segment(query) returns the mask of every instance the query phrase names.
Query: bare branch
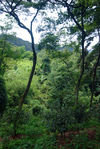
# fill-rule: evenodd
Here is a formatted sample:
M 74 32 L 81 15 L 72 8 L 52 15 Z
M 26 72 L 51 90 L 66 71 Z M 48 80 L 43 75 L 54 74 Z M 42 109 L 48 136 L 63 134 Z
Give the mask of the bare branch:
M 30 28 L 32 32 L 32 25 L 37 15 L 38 15 L 39 9 L 37 9 L 37 11 L 32 20 L 31 21 L 31 25 Z
M 67 7 L 69 13 L 76 24 L 81 31 L 84 32 L 84 33 L 86 37 L 86 33 L 82 27 L 75 18 L 73 13 L 71 11 L 68 3 L 66 3 L 66 7 Z
M 7 11 L 1 8 L 0 7 L 0 11 L 2 12 L 9 13 Z
M 21 0 L 19 0 L 17 4 L 12 8 L 12 11 L 14 11 L 18 5 L 23 1 Z
M 16 13 L 15 15 L 15 13 L 11 11 L 11 12 L 8 13 L 12 16 L 13 16 L 18 23 L 18 24 L 21 28 L 26 29 L 30 34 L 30 30 L 22 23 L 17 15 Z
M 8 12 L 8 10 L 5 4 L 2 2 L 2 0 L 0 1 L 3 6 L 6 10 L 3 9 L 1 9 L 2 10 L 2 12 L 4 11 L 4 12 Z M 7 11 L 6 10 L 7 10 Z
M 11 7 L 10 2 L 7 0 L 6 1 L 9 6 L 10 7 Z
M 11 5 L 12 6 L 14 2 L 14 0 L 12 0 Z

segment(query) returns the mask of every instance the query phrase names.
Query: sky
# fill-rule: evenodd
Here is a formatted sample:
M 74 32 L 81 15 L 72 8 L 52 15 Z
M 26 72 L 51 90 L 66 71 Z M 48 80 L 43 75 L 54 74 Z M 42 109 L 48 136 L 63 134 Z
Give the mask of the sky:
M 24 40 L 31 42 L 31 39 L 29 33 L 25 30 L 21 28 L 17 25 L 16 24 L 14 31 L 16 32 L 16 36 L 23 39 Z M 37 19 L 33 25 L 34 26 L 33 29 L 34 40 L 35 44 L 38 44 L 40 42 L 41 38 L 41 34 L 39 32 L 38 34 L 37 27 L 39 25 L 40 21 L 38 21 L 40 18 L 38 20 Z M 89 48 L 90 51 L 91 49 L 91 47 L 95 45 L 98 41 L 99 40 L 98 37 L 95 37 Z M 30 24 L 27 22 L 29 22 L 27 19 L 26 24 L 26 25 Z M 76 38 L 75 36 L 73 40 L 76 40 Z M 71 39 L 67 37 L 69 41 Z
M 17 37 L 22 38 L 24 40 L 31 42 L 31 39 L 29 33 L 24 29 L 19 27 L 17 23 L 13 23 L 13 27 L 11 31 L 9 32 L 15 32 Z M 38 33 L 37 28 L 38 24 L 39 26 L 40 20 L 39 22 L 40 18 L 38 16 L 38 20 L 36 20 L 33 24 L 33 34 L 35 38 L 34 39 L 35 43 L 39 43 L 40 39 L 40 33 Z M 28 19 L 23 17 L 24 16 L 20 16 L 21 19 L 24 24 L 28 27 L 30 26 L 31 17 L 29 16 L 28 15 Z M 5 23 L 9 22 L 9 19 L 8 21 L 5 15 L 6 14 L 1 14 L 0 17 L 0 25 L 4 26 L 4 21 Z
M 23 39 L 24 40 L 31 42 L 31 39 L 29 33 L 25 30 L 21 28 L 15 23 L 14 23 L 12 31 L 15 32 L 16 32 L 16 36 Z M 41 35 L 37 30 L 38 25 L 40 24 L 42 20 L 41 17 L 42 16 L 37 16 L 37 18 L 33 24 L 33 30 L 34 40 L 35 44 L 38 44 L 39 43 L 41 39 Z M 26 16 L 28 17 L 21 15 L 20 14 L 20 18 L 25 25 L 29 27 L 30 26 L 30 22 L 32 18 L 30 17 L 32 16 Z M 90 51 L 91 49 L 91 47 L 95 45 L 98 41 L 99 39 L 96 37 L 95 37 L 92 43 L 89 48 Z M 1 20 L 3 20 L 3 21 L 0 21 L 0 25 L 3 25 L 3 22 L 5 17 L 5 21 L 6 19 L 4 14 L 1 15 Z M 71 39 L 67 37 L 68 41 Z M 51 15 L 53 16 L 55 14 L 52 13 Z
M 16 32 L 16 36 L 23 39 L 23 40 L 31 42 L 31 39 L 29 33 L 25 30 L 21 28 L 16 25 L 16 28 L 13 30 Z M 35 44 L 39 43 L 40 39 L 40 34 L 38 33 L 36 27 L 37 29 L 37 23 L 34 23 L 34 27 L 33 31 L 34 39 Z M 26 24 L 27 24 L 27 23 L 26 22 Z

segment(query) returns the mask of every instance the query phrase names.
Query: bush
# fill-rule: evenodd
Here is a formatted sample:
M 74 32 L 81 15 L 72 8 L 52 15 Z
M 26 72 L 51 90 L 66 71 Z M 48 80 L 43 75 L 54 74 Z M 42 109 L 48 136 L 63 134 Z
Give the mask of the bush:
M 86 105 L 82 103 L 78 103 L 74 108 L 74 116 L 77 122 L 80 123 L 86 120 L 87 120 L 88 116 L 87 107 Z
M 73 136 L 73 140 L 72 138 L 71 143 L 66 145 L 66 148 L 74 149 L 72 148 L 77 149 L 82 149 L 80 148 L 85 149 L 91 149 L 89 148 L 98 149 L 94 147 L 96 147 L 95 141 L 93 141 L 91 142 L 88 138 L 87 134 L 83 133 L 84 134 L 78 134 L 75 136 Z
M 34 149 L 57 149 L 56 145 L 56 141 L 55 137 L 51 136 L 44 135 L 36 141 L 36 145 L 35 145 Z
M 3 131 L 2 137 L 5 137 L 5 135 L 8 136 L 12 135 L 16 135 L 19 127 L 24 124 L 25 124 L 29 121 L 30 117 L 30 112 L 26 110 L 28 109 L 24 108 L 22 108 L 24 109 L 19 112 L 18 108 L 19 109 L 17 106 L 12 108 L 8 107 L 7 107 L 5 112 L 4 113 L 1 121 L 2 127 L 2 133 Z
M 59 133 L 64 134 L 64 132 L 66 132 L 68 128 L 69 124 L 73 123 L 74 120 L 72 110 L 66 107 L 67 108 L 63 108 L 62 111 L 57 111 L 54 109 L 50 110 L 49 109 L 47 113 L 45 113 L 45 118 L 47 123 L 47 127 L 53 132 L 54 132 L 58 131 Z
M 21 139 L 19 138 L 20 139 L 16 138 L 18 139 L 13 139 L 9 141 L 4 143 L 3 145 L 3 149 L 22 149 L 20 148 L 25 149 L 33 149 L 34 148 L 34 144 L 32 139 L 27 137 L 26 138 L 22 137 Z
M 32 110 L 33 115 L 36 115 L 41 114 L 42 110 L 42 107 L 39 105 L 35 105 Z
M 91 115 L 95 118 L 97 118 L 100 122 L 100 101 L 96 101 L 92 106 L 91 111 Z

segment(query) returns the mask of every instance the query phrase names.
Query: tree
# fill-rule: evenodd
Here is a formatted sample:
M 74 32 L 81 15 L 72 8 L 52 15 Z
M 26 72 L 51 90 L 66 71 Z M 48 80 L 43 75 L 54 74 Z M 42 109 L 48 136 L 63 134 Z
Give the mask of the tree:
M 95 26 L 96 31 L 97 29 L 99 39 L 98 46 L 97 44 L 98 54 L 97 59 L 95 65 L 94 63 L 93 75 L 92 88 L 91 94 L 90 107 L 92 106 L 93 96 L 94 95 L 95 83 L 97 71 L 98 66 L 100 62 L 100 2 L 96 1 L 94 2 L 97 2 L 93 4 L 96 6 L 94 16 L 94 21 L 93 19 Z
M 37 58 L 35 50 L 34 40 L 33 31 L 33 23 L 37 16 L 39 12 L 45 5 L 45 2 L 47 1 L 40 1 L 34 2 L 36 1 L 31 2 L 31 1 L 26 2 L 25 0 L 13 0 L 7 1 L 9 0 L 3 0 L 5 1 L 0 0 L 0 12 L 3 12 L 8 14 L 14 18 L 17 22 L 19 26 L 27 31 L 30 35 L 32 44 L 31 43 L 33 54 L 33 64 L 31 72 L 29 78 L 29 80 L 26 87 L 25 91 L 20 100 L 19 107 L 21 110 L 24 101 L 28 93 L 31 83 L 34 73 L 36 64 Z M 35 9 L 33 10 L 37 10 L 36 11 L 30 23 L 30 28 L 29 28 L 22 22 L 20 18 L 20 14 L 19 11 L 21 10 L 22 12 L 26 12 L 26 10 L 29 14 L 29 8 L 31 7 Z
M 99 14 L 100 10 L 99 5 L 100 5 L 98 1 L 99 0 L 92 0 L 94 1 L 88 0 L 90 1 L 84 0 L 73 0 L 69 1 L 59 0 L 49 0 L 50 3 L 54 6 L 62 6 L 67 9 L 64 10 L 60 9 L 59 18 L 60 19 L 56 22 L 59 24 L 59 23 L 62 24 L 62 23 L 64 24 L 64 28 L 68 28 L 65 25 L 66 21 L 68 24 L 67 20 L 69 20 L 73 22 L 73 23 L 70 27 L 70 33 L 72 34 L 76 34 L 77 32 L 79 43 L 81 44 L 81 48 L 82 50 L 80 59 L 81 65 L 80 69 L 81 69 L 79 78 L 78 79 L 76 87 L 76 103 L 78 102 L 78 98 L 79 94 L 80 86 L 83 75 L 85 71 L 85 59 L 88 53 L 87 50 L 88 47 L 94 38 L 96 32 L 97 32 L 99 25 L 98 25 L 100 21 L 99 22 Z M 95 79 L 94 79 L 96 75 L 96 66 L 97 68 L 99 58 L 98 58 L 97 57 L 97 62 L 95 66 L 94 67 L 93 83 Z M 92 96 L 94 95 L 91 95 L 91 99 L 92 101 Z M 84 45 L 87 44 L 86 46 Z M 98 19 L 96 19 L 97 17 Z M 58 8 L 59 10 L 59 7 Z M 99 57 L 99 54 L 98 56 Z
M 80 85 L 82 77 L 84 73 L 85 57 L 85 48 L 84 43 L 85 45 L 86 31 L 84 25 L 84 18 L 86 14 L 87 8 L 88 10 L 88 5 L 87 1 L 77 1 L 73 0 L 71 1 L 57 0 L 59 1 L 53 0 L 55 1 L 49 0 L 49 2 L 50 2 L 54 5 L 59 5 L 64 7 L 65 8 L 67 9 L 63 12 L 62 10 L 60 13 L 62 15 L 58 15 L 61 17 L 58 19 L 62 18 L 61 20 L 63 21 L 61 22 L 65 24 L 66 21 L 68 24 L 67 20 L 71 20 L 76 25 L 75 28 L 78 30 L 79 30 L 79 35 L 81 38 L 81 47 L 82 51 L 81 58 L 81 68 L 80 68 L 81 70 L 80 75 L 77 82 L 76 89 L 76 104 L 78 101 L 78 97 Z M 75 27 L 74 26 L 72 26 L 73 28 Z
M 17 121 L 20 113 L 22 109 L 23 104 L 28 93 L 29 89 L 31 85 L 32 80 L 35 70 L 37 59 L 37 55 L 35 49 L 34 39 L 33 32 L 33 23 L 37 16 L 40 10 L 43 9 L 46 4 L 46 0 L 45 1 L 41 1 L 39 0 L 36 2 L 35 0 L 32 2 L 27 2 L 24 0 L 11 0 L 7 1 L 9 0 L 3 0 L 5 1 L 0 0 L 0 12 L 5 13 L 13 17 L 16 21 L 19 26 L 20 27 L 26 30 L 29 34 L 31 38 L 31 43 L 33 55 L 33 62 L 32 69 L 30 73 L 29 79 L 25 90 L 21 98 L 20 99 L 18 110 L 17 110 L 13 124 L 14 131 L 14 135 L 16 135 Z M 26 14 L 30 12 L 29 9 L 31 6 L 35 12 L 30 23 L 30 27 L 28 27 L 21 21 L 20 16 L 20 10 L 22 14 L 23 13 L 27 13 Z
M 1 24 L 3 21 L 3 25 L 0 25 L 0 30 L 1 34 L 0 39 L 0 71 L 2 74 L 3 76 L 5 68 L 7 64 L 6 65 L 5 57 L 7 57 L 7 54 L 11 52 L 7 52 L 10 51 L 11 47 L 11 46 L 7 41 L 7 39 L 9 39 L 11 35 L 15 33 L 9 33 L 10 30 L 11 32 L 13 21 L 14 20 L 10 17 L 6 16 L 5 17 L 2 21 L 2 19 L 0 19 Z
M 48 93 L 49 99 L 47 103 L 48 113 L 46 114 L 46 118 L 48 125 L 53 132 L 58 131 L 62 134 L 64 134 L 64 131 L 65 133 L 68 127 L 68 123 L 69 125 L 73 120 L 73 114 L 72 105 L 74 105 L 74 100 L 75 96 L 74 92 L 75 80 L 75 75 L 73 70 L 72 72 L 72 61 L 70 61 L 70 55 L 68 51 L 67 50 L 62 52 L 57 51 L 56 53 L 58 53 L 57 58 L 56 56 L 54 60 L 52 60 L 51 65 L 51 71 L 48 76 L 47 84 L 49 85 L 49 90 L 48 88 L 49 94 Z M 58 58 L 58 57 L 59 53 L 61 57 Z M 67 72 L 66 70 L 67 68 Z
M 11 54 L 11 46 L 5 39 L 7 38 L 5 37 L 1 39 L 0 40 L 0 74 L 3 75 L 4 75 L 6 67 L 7 67 L 6 57 Z
M 51 51 L 53 50 L 57 50 L 59 46 L 59 38 L 55 35 L 51 33 L 48 33 L 45 38 L 43 38 L 39 44 L 39 50 L 44 49 Z
M 91 61 L 93 65 L 92 72 L 89 72 L 93 74 L 91 75 L 90 73 L 92 80 L 91 78 L 92 83 L 90 85 L 91 92 L 90 107 L 92 106 L 93 96 L 96 90 L 96 84 L 97 72 L 100 61 L 99 59 L 100 55 L 99 45 L 100 43 L 100 16 L 99 18 L 100 14 L 100 3 L 96 0 L 92 0 L 94 1 L 89 1 L 88 4 L 88 9 L 86 15 L 84 19 L 85 25 L 85 27 L 87 31 L 87 39 L 86 39 L 88 43 L 93 41 L 94 37 L 98 37 L 99 39 L 98 43 L 97 44 L 93 49 L 92 47 L 92 52 L 88 54 L 90 55 L 85 59 L 87 59 L 86 62 L 85 67 L 90 64 Z
M 2 20 L 0 20 L 0 22 L 3 21 L 4 23 L 3 27 L 1 24 L 0 27 L 1 34 L 0 41 L 0 117 L 2 116 L 6 108 L 7 102 L 7 94 L 6 90 L 5 83 L 3 76 L 5 72 L 6 67 L 7 69 L 7 64 L 6 60 L 5 60 L 8 54 L 8 53 L 12 54 L 9 52 L 7 52 L 11 50 L 11 45 L 6 41 L 8 37 L 9 39 L 9 30 L 13 29 L 12 28 L 12 23 L 11 25 L 12 20 L 10 19 L 11 22 L 10 23 L 8 22 L 9 18 L 7 16 L 6 19 Z

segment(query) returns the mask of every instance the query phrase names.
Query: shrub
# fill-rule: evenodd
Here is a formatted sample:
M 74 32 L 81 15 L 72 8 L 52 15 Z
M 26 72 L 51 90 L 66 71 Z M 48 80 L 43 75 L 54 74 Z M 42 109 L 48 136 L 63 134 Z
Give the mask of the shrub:
M 42 107 L 39 105 L 35 105 L 32 110 L 33 115 L 36 115 L 41 114 L 42 110 Z
M 74 108 L 74 116 L 77 122 L 80 123 L 86 120 L 87 120 L 88 116 L 87 107 L 86 105 L 82 103 L 78 103 Z
M 16 135 L 17 133 L 18 128 L 23 124 L 25 124 L 29 121 L 30 117 L 29 113 L 30 115 L 29 111 L 27 111 L 24 107 L 19 113 L 18 108 L 17 106 L 12 108 L 8 107 L 7 106 L 5 113 L 3 115 L 1 123 L 2 123 L 2 128 L 4 124 L 5 125 L 2 131 L 4 132 L 3 138 L 4 137 L 6 136 L 4 135 L 10 135 L 8 136 L 12 135 Z
M 91 113 L 93 117 L 98 119 L 100 122 L 100 101 L 96 101 L 92 106 L 91 111 Z
M 36 141 L 36 145 L 35 145 L 34 149 L 57 149 L 56 145 L 56 141 L 55 137 L 51 136 L 44 135 Z
M 51 110 L 50 108 L 46 114 L 45 112 L 45 118 L 47 123 L 47 127 L 53 132 L 54 132 L 58 131 L 59 133 L 64 134 L 64 132 L 66 132 L 68 128 L 68 125 L 72 123 L 73 123 L 74 119 L 71 107 L 70 110 L 67 106 L 66 108 L 64 107 L 61 112 L 59 109 L 59 111 L 54 109 Z

